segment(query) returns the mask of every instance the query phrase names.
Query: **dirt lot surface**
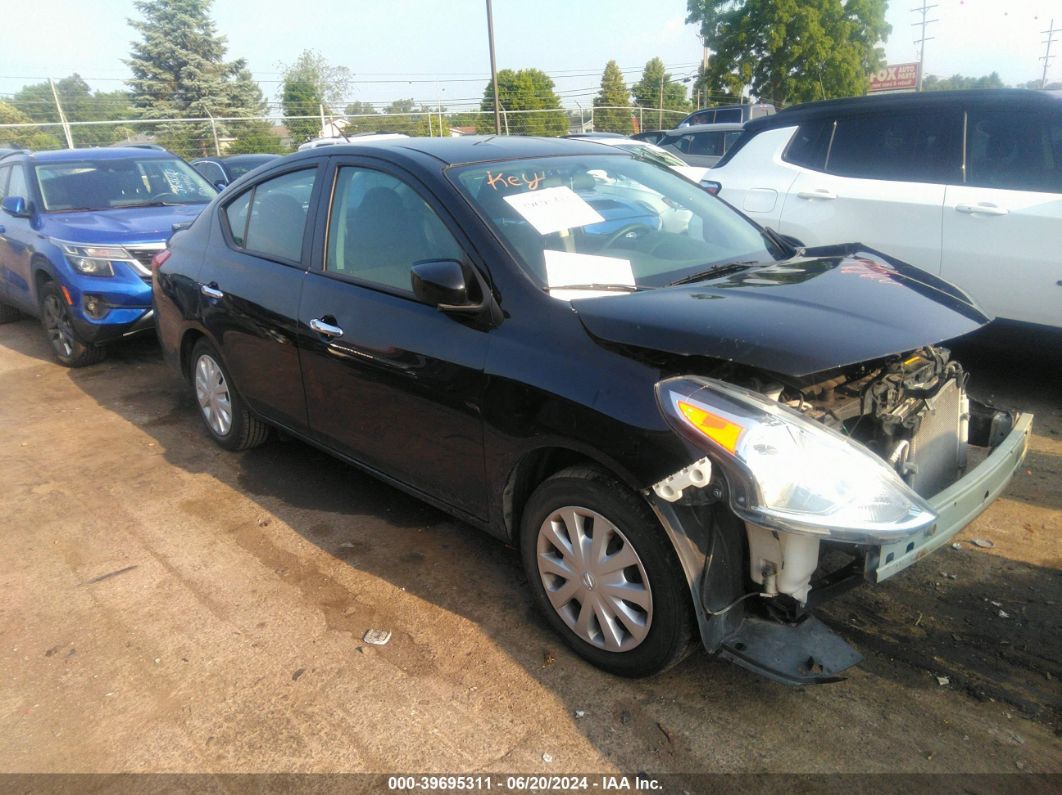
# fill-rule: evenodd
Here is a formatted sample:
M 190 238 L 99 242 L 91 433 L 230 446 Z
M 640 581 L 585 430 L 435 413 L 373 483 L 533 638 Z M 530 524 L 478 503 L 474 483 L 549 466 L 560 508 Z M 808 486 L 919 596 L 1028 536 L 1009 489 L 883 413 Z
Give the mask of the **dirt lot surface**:
M 53 364 L 38 324 L 27 319 L 0 328 L 0 550 L 0 772 L 285 772 L 616 773 L 1062 772 L 1062 580 L 1062 354 L 1015 352 L 1041 344 L 1028 336 L 963 345 L 957 354 L 974 373 L 972 392 L 1037 414 L 1030 456 L 1004 497 L 959 537 L 962 549 L 947 548 L 884 584 L 859 588 L 827 606 L 821 614 L 867 657 L 842 684 L 799 689 L 778 685 L 699 653 L 655 680 L 630 681 L 609 677 L 572 656 L 532 611 L 517 553 L 496 541 L 298 442 L 276 440 L 243 455 L 218 450 L 201 427 L 189 391 L 162 363 L 153 338 L 123 344 L 104 364 L 75 372 Z M 370 627 L 392 631 L 391 643 L 377 648 L 361 641 Z

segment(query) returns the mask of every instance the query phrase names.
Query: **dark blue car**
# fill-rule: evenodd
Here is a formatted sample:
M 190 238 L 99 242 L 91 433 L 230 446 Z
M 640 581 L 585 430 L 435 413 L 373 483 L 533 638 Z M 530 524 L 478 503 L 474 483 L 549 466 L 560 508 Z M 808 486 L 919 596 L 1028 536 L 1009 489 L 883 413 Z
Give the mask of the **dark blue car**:
M 186 163 L 169 152 L 134 148 L 107 148 L 9 154 L 0 159 L 0 323 L 15 319 L 19 312 L 40 318 L 58 361 L 73 368 L 92 364 L 104 358 L 107 342 L 154 327 L 151 292 L 151 259 L 163 250 L 175 224 L 191 222 L 218 192 Z

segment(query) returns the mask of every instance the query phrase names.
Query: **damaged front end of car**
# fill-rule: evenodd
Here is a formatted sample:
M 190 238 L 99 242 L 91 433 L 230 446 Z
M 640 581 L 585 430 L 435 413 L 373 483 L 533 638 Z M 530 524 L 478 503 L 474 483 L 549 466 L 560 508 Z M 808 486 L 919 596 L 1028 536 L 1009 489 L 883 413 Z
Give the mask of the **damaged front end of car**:
M 865 580 L 881 582 L 948 542 L 1002 492 L 1024 457 L 1033 418 L 998 410 L 968 398 L 965 373 L 944 348 L 929 346 L 904 354 L 801 377 L 744 373 L 743 377 L 678 376 L 657 384 L 657 403 L 668 424 L 701 457 L 646 489 L 646 495 L 676 549 L 689 582 L 704 645 L 709 651 L 773 679 L 794 685 L 835 681 L 844 670 L 860 661 L 860 655 L 810 613 L 815 606 Z

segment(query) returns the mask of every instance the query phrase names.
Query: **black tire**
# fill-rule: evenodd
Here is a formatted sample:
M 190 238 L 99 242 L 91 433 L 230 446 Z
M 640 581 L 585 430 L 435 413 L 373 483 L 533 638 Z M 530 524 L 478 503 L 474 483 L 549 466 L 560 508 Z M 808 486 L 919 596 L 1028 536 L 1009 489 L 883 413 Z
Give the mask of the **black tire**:
M 4 324 L 16 321 L 21 317 L 21 313 L 13 307 L 0 303 L 0 324 Z
M 68 305 L 62 292 L 55 282 L 49 280 L 42 285 L 40 291 L 40 321 L 50 343 L 53 353 L 58 361 L 67 367 L 78 368 L 98 363 L 106 357 L 107 351 L 104 346 L 90 343 L 80 339 L 73 325 Z
M 599 668 L 620 676 L 640 677 L 658 674 L 682 660 L 690 650 L 695 620 L 688 588 L 676 554 L 654 514 L 642 498 L 599 469 L 587 466 L 567 468 L 543 482 L 531 495 L 523 511 L 521 525 L 521 549 L 524 566 L 535 603 L 549 623 L 575 652 Z M 621 636 L 620 648 L 609 649 L 599 612 L 593 609 L 586 640 L 576 631 L 584 608 L 576 594 L 566 605 L 554 608 L 546 589 L 559 601 L 576 580 L 539 572 L 543 555 L 557 561 L 556 549 L 544 528 L 548 519 L 556 529 L 560 509 L 572 506 L 598 517 L 583 515 L 580 521 L 592 548 L 600 518 L 605 532 L 600 543 L 611 545 L 601 551 L 607 561 L 616 557 L 629 543 L 639 564 L 622 569 L 623 586 L 648 588 L 650 612 L 624 601 L 622 606 L 606 593 L 614 585 L 603 578 L 616 575 L 592 575 L 588 584 L 580 575 L 577 594 L 604 601 L 611 598 L 612 618 L 621 619 L 617 606 L 643 620 L 644 628 L 628 631 L 624 621 L 612 621 Z M 646 632 L 640 640 L 635 636 L 635 631 Z M 571 535 L 565 530 L 564 540 L 571 542 Z M 611 636 L 614 645 L 617 637 L 614 629 Z
M 201 418 L 208 431 L 218 445 L 232 451 L 241 451 L 261 445 L 268 439 L 270 427 L 250 413 L 215 348 L 205 339 L 200 339 L 194 346 L 188 374 Z M 204 398 L 200 385 L 205 385 L 219 395 L 224 394 L 229 410 L 227 423 L 219 419 L 225 412 L 215 410 L 217 400 L 212 404 L 209 398 Z

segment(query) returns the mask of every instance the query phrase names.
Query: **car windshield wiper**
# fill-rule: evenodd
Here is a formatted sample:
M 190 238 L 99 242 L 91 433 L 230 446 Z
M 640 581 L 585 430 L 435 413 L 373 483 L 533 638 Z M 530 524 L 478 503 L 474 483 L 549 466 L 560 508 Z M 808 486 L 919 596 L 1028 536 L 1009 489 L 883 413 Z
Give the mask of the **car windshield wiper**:
M 114 208 L 134 208 L 151 207 L 174 206 L 182 206 L 188 203 L 185 202 L 160 200 L 149 202 L 123 204 L 115 205 Z
M 705 270 L 683 277 L 668 284 L 667 286 L 675 286 L 693 283 L 704 280 L 710 277 L 723 275 L 729 273 L 745 270 L 752 266 L 762 263 L 758 260 L 747 260 L 745 261 L 737 261 L 719 264 Z

